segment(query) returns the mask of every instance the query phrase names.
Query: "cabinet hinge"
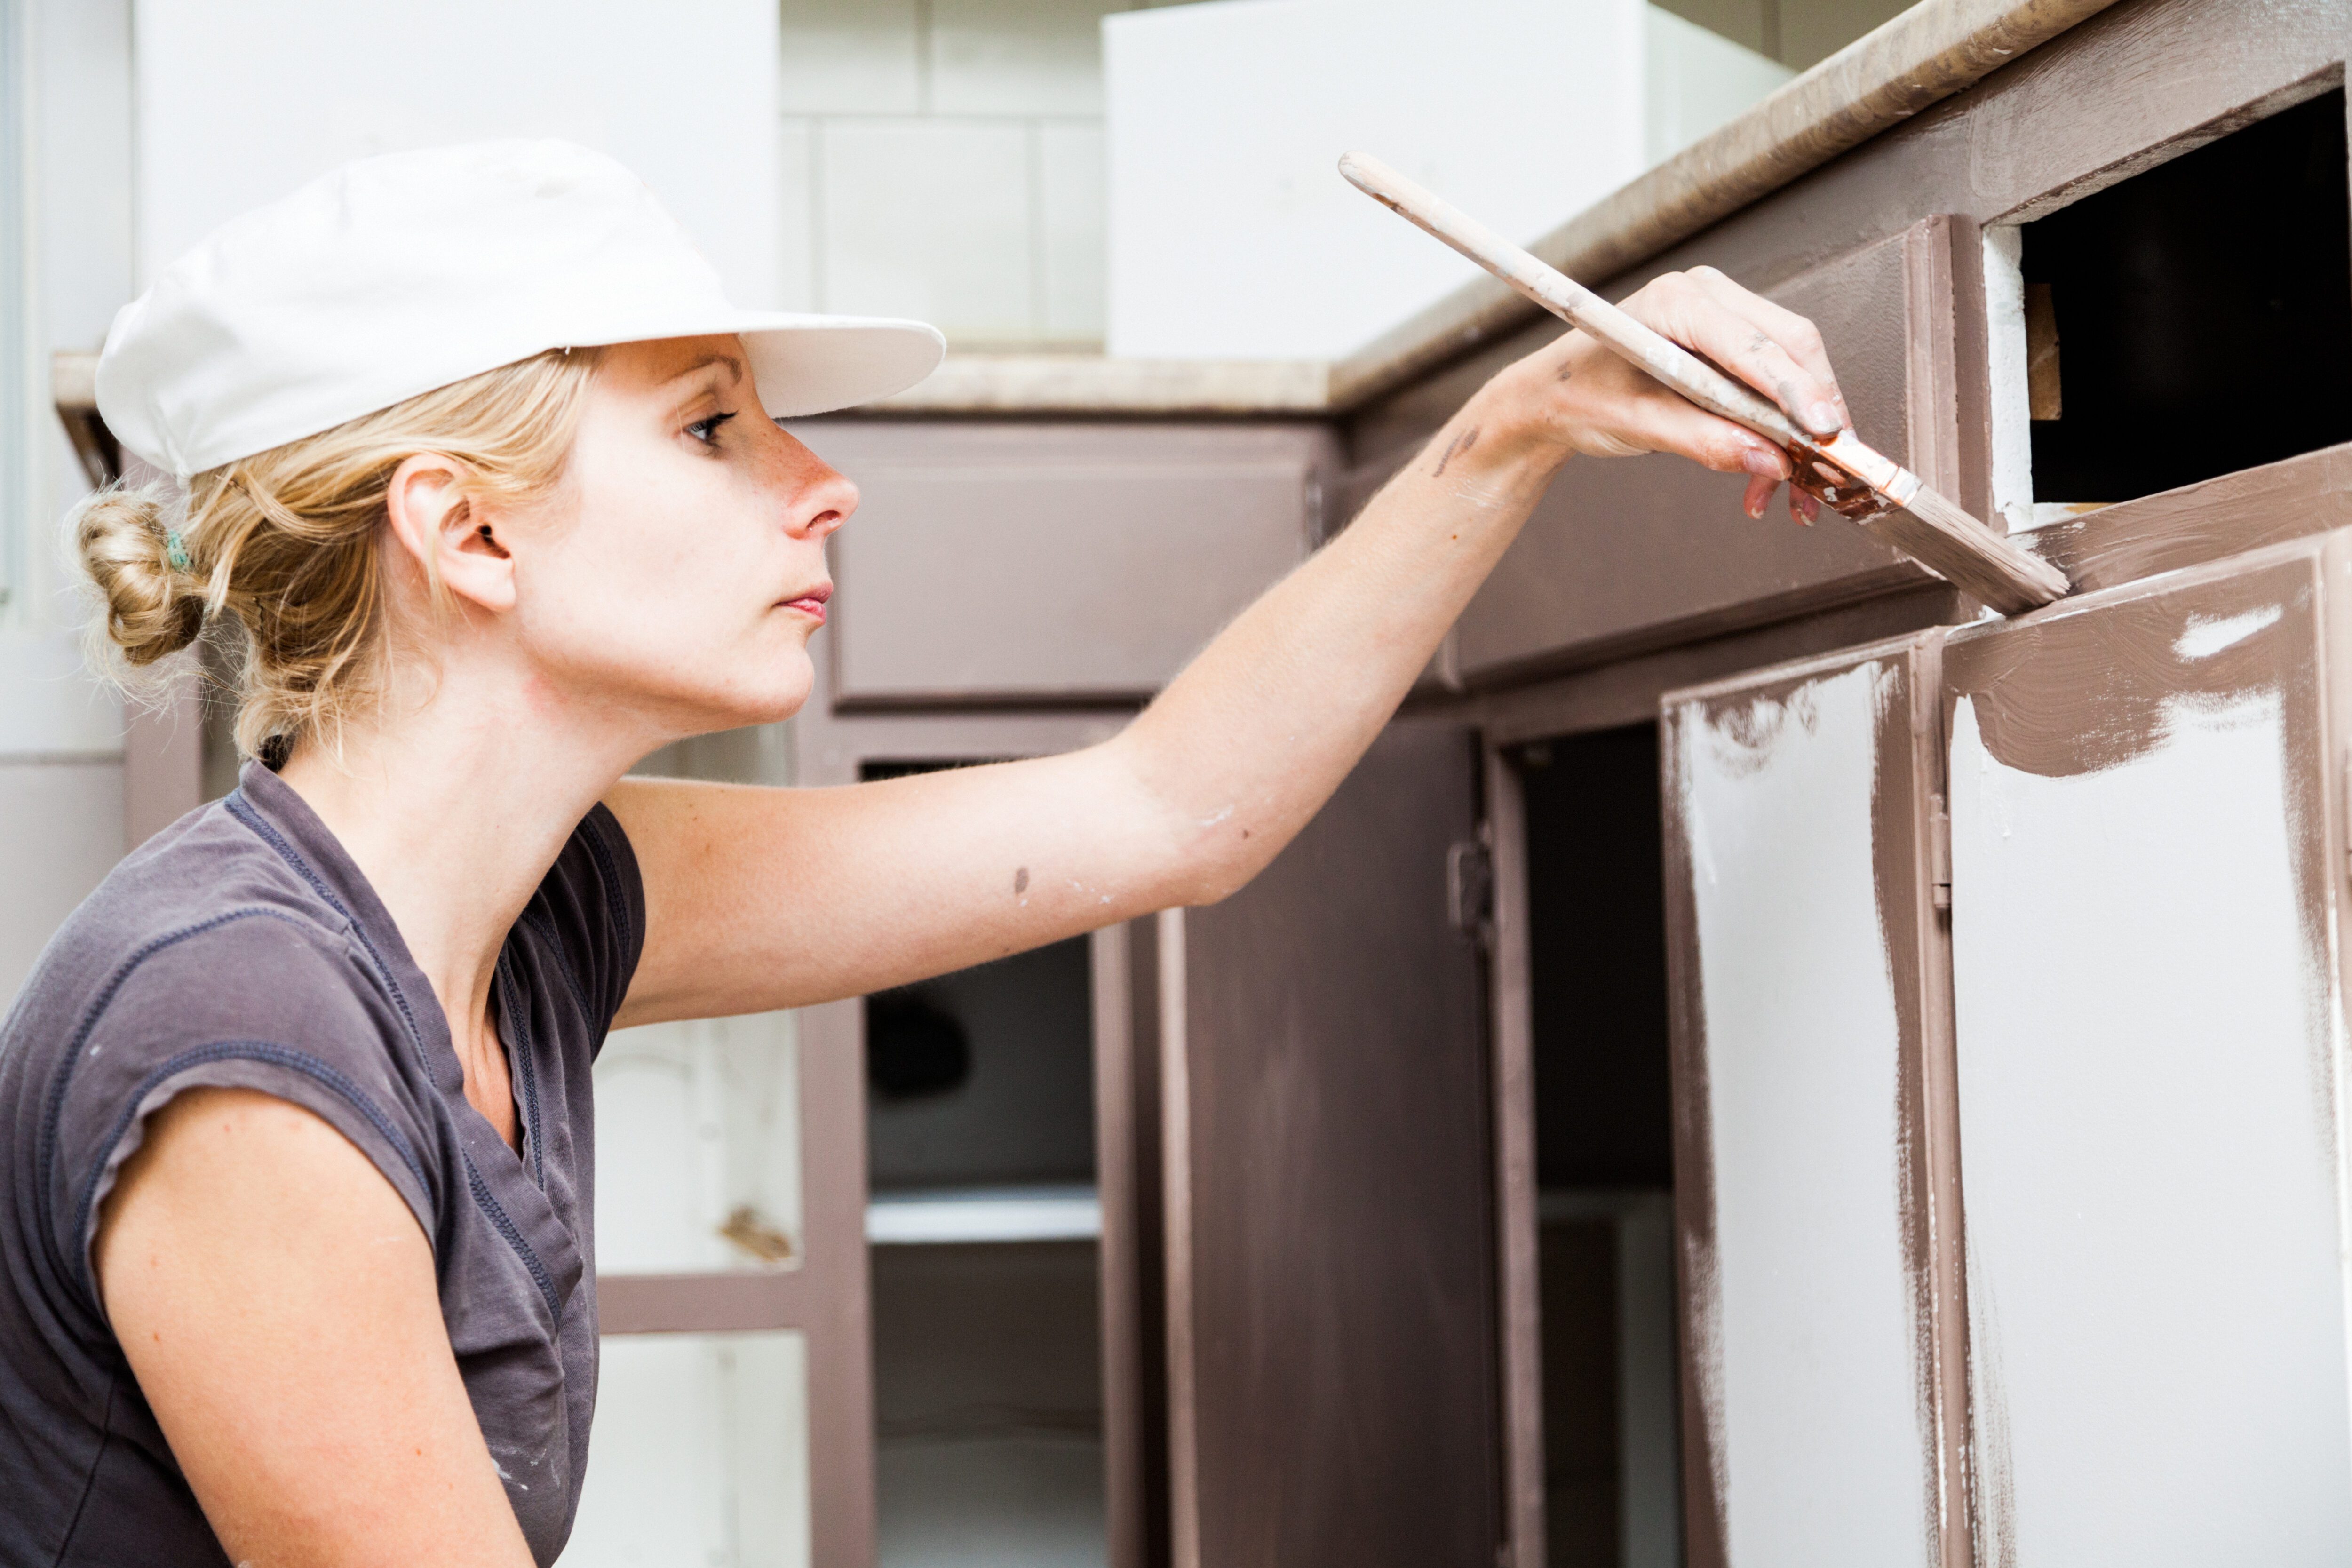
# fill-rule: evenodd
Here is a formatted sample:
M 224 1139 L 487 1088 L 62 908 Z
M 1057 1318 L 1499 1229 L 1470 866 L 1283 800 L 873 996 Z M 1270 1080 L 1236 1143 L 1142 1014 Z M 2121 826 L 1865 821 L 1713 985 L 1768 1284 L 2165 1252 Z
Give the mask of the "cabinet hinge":
M 1952 849 L 1950 819 L 1945 795 L 1937 792 L 1929 795 L 1929 840 L 1930 884 L 1933 905 L 1938 910 L 1948 911 L 1952 904 Z
M 1483 826 L 1479 838 L 1457 842 L 1449 847 L 1447 858 L 1448 917 L 1458 931 L 1483 947 L 1490 944 L 1493 927 L 1495 872 L 1492 854 Z

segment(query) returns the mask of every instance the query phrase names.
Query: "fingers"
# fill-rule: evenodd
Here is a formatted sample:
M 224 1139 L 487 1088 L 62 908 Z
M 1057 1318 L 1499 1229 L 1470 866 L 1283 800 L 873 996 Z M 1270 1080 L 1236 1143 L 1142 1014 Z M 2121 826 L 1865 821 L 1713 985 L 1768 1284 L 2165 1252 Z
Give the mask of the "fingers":
M 1751 294 L 1712 268 L 1699 268 L 1688 273 L 1662 275 L 1624 302 L 1624 308 L 1657 330 L 1707 358 L 1780 405 L 1800 426 L 1825 437 L 1845 426 L 1849 417 L 1818 333 L 1807 320 Z
M 1580 449 L 1610 455 L 1656 452 L 1678 454 L 1717 472 L 1744 473 L 1772 485 L 1787 478 L 1791 471 L 1788 456 L 1780 447 L 1749 430 L 1698 408 L 1628 366 L 1622 374 L 1611 365 L 1603 376 L 1592 378 L 1584 388 L 1595 405 L 1589 436 L 1576 443 Z

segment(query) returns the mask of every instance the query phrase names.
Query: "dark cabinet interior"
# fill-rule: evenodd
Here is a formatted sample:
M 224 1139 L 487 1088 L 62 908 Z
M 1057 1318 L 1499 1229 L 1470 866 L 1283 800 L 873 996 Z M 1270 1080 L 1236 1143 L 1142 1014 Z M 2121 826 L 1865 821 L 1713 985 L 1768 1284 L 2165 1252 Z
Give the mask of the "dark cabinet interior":
M 879 1563 L 885 1568 L 992 1562 L 1093 1568 L 1107 1561 L 1098 1202 L 1097 1198 L 1091 994 L 1087 943 L 1079 938 L 865 999 Z
M 1644 725 L 1535 743 L 1518 752 L 1526 824 L 1528 967 L 1534 1075 L 1547 1560 L 1555 1568 L 1648 1568 L 1679 1562 L 1675 1360 L 1671 1239 L 1672 1125 L 1657 728 Z
M 2348 225 L 2345 93 L 2339 88 L 2269 117 L 2022 226 L 2034 499 L 2042 502 L 2100 503 L 2125 500 L 2352 439 L 2352 386 L 2340 373 L 2352 344 L 2352 226 Z

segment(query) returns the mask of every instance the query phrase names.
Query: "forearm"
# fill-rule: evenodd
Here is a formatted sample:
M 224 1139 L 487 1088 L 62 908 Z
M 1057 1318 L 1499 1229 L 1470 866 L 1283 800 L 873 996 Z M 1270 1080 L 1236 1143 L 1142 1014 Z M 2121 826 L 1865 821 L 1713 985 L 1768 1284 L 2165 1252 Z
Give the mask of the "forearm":
M 1532 424 L 1508 392 L 1492 384 L 1454 416 L 1335 540 L 1257 601 L 1215 639 L 1112 746 L 1172 822 L 1166 902 L 1205 902 L 1224 896 L 1264 867 L 1327 800 L 1402 702 L 1452 625 L 1500 559 L 1570 451 Z

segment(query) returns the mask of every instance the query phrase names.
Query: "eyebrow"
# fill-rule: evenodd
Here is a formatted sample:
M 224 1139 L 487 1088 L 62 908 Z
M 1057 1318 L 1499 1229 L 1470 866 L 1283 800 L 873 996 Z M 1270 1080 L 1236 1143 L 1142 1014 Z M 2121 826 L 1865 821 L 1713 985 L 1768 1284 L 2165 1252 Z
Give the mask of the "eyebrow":
M 718 353 L 708 353 L 666 379 L 664 384 L 673 384 L 713 365 L 723 366 L 729 373 L 730 384 L 739 384 L 743 377 L 744 368 L 742 361 L 737 356 Z

